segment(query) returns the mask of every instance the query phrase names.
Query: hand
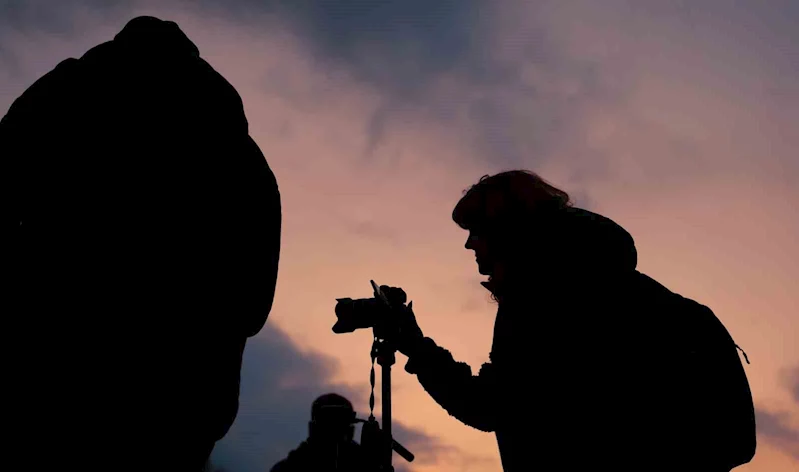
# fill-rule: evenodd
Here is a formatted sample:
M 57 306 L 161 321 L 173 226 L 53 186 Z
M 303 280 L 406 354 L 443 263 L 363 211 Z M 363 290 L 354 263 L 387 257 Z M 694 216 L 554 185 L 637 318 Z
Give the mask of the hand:
M 409 357 L 413 351 L 414 347 L 424 338 L 422 331 L 418 325 L 412 309 L 412 302 L 405 306 L 407 299 L 406 293 L 400 288 L 383 285 L 380 289 L 388 300 L 391 306 L 391 312 L 388 317 L 388 325 L 385 334 L 388 341 L 394 344 L 399 351 Z

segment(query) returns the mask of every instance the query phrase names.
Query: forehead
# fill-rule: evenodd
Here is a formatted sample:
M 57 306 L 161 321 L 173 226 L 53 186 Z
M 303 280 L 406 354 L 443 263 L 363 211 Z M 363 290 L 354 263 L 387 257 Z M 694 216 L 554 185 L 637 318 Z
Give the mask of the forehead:
M 456 207 L 454 214 L 456 223 L 464 229 L 477 232 L 485 232 L 493 221 L 500 217 L 506 207 L 506 200 L 503 195 L 499 192 L 486 189 L 474 189 L 463 197 Z

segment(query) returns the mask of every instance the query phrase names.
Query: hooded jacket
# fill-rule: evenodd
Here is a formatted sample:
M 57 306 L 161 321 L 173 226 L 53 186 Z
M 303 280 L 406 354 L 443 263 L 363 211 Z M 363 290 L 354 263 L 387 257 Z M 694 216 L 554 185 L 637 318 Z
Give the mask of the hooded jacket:
M 12 105 L 0 123 L 0 154 L 19 221 L 18 302 L 8 328 L 23 346 L 7 387 L 17 395 L 19 449 L 30 469 L 49 470 L 48 460 L 74 464 L 85 470 L 115 470 L 144 464 L 155 470 L 200 470 L 215 441 L 224 436 L 237 414 L 241 360 L 246 339 L 261 330 L 271 310 L 275 291 L 280 247 L 281 217 L 280 196 L 275 176 L 249 133 L 241 99 L 235 89 L 199 55 L 199 51 L 174 22 L 139 16 L 131 21 L 111 40 L 92 48 L 80 58 L 67 58 L 29 87 Z
M 548 223 L 548 236 L 539 238 L 536 264 L 507 278 L 503 287 L 486 286 L 499 297 L 490 362 L 484 364 L 477 375 L 431 339 L 425 338 L 409 360 L 405 370 L 416 374 L 423 387 L 451 416 L 481 431 L 495 432 L 504 471 L 508 472 L 536 470 L 594 470 L 605 467 L 618 471 L 724 471 L 725 438 L 692 430 L 696 424 L 716 424 L 721 431 L 737 426 L 728 413 L 731 409 L 728 376 L 714 374 L 709 368 L 691 386 L 672 381 L 691 362 L 683 353 L 695 351 L 705 339 L 721 339 L 727 355 L 738 356 L 731 338 L 709 309 L 672 292 L 636 270 L 637 255 L 633 239 L 628 232 L 609 219 L 585 210 L 570 207 Z M 701 318 L 704 332 L 682 329 L 691 325 L 681 312 L 695 322 Z M 754 433 L 753 416 L 740 419 Z M 741 450 L 746 463 L 755 451 Z M 695 405 L 716 404 L 700 412 Z

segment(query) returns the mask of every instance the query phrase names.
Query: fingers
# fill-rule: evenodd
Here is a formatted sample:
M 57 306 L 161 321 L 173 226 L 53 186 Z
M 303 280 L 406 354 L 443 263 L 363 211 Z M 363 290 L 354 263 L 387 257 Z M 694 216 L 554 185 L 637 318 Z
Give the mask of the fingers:
M 405 304 L 407 300 L 407 296 L 403 289 L 395 287 L 391 287 L 386 285 L 381 285 L 380 289 L 392 305 L 397 304 Z

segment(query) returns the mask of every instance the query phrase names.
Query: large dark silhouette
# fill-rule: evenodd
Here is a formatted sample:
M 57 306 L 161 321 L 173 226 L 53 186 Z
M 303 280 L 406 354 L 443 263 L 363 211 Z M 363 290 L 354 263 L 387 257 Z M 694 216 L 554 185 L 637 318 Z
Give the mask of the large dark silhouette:
M 377 469 L 368 465 L 373 463 L 370 457 L 354 439 L 355 412 L 351 403 L 346 398 L 334 393 L 328 393 L 317 398 L 312 405 L 311 418 L 308 438 L 304 441 L 284 459 L 273 466 L 271 472 L 337 471 L 344 472 L 365 472 Z
M 19 223 L 18 265 L 14 309 L 6 315 L 5 334 L 18 343 L 4 385 L 13 398 L 7 431 L 13 437 L 6 460 L 17 459 L 26 470 L 49 470 L 71 466 L 86 470 L 201 470 L 216 441 L 224 436 L 237 414 L 241 357 L 247 338 L 259 332 L 271 311 L 275 291 L 280 247 L 281 209 L 277 181 L 255 142 L 250 137 L 241 99 L 234 88 L 201 57 L 197 48 L 174 23 L 150 17 L 133 18 L 113 40 L 92 48 L 79 59 L 66 59 L 34 83 L 14 102 L 0 124 L 0 150 Z
M 482 431 L 495 432 L 505 472 L 555 468 L 559 470 L 671 471 L 724 472 L 751 460 L 755 452 L 755 424 L 751 393 L 734 340 L 709 308 L 673 292 L 636 270 L 637 254 L 632 236 L 614 222 L 593 212 L 573 207 L 568 195 L 529 171 L 511 171 L 484 178 L 464 195 L 452 214 L 455 222 L 470 232 L 465 247 L 475 252 L 479 272 L 490 277 L 484 285 L 498 303 L 491 357 L 475 377 L 467 364 L 456 362 L 450 353 L 423 335 L 409 306 L 392 314 L 397 323 L 387 336 L 409 359 L 405 370 L 416 375 L 426 391 L 456 419 Z M 407 297 L 400 288 L 382 287 L 393 304 L 402 305 Z

